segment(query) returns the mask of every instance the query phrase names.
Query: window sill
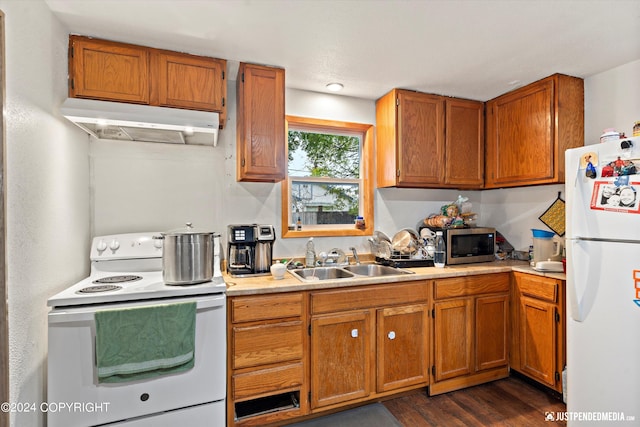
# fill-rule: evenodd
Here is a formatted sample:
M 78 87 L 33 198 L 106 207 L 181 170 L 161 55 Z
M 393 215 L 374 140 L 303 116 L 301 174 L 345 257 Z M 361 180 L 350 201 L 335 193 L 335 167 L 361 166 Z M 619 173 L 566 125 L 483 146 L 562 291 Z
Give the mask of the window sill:
M 332 237 L 351 236 L 371 236 L 373 232 L 373 228 L 368 226 L 363 229 L 357 229 L 353 226 L 350 226 L 342 228 L 327 228 L 319 226 L 303 226 L 303 230 L 282 230 L 282 238 L 293 238 L 316 237 L 327 237 L 334 236 Z

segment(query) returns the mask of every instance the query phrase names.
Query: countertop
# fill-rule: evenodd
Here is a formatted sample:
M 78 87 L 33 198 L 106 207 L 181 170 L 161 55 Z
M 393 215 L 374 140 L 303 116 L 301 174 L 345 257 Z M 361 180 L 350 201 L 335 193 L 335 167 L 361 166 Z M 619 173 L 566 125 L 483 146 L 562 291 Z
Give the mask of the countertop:
M 275 280 L 271 275 L 236 278 L 224 273 L 224 279 L 227 286 L 227 296 L 254 295 L 287 292 L 348 287 L 386 283 L 393 283 L 420 280 L 506 272 L 516 271 L 526 273 L 563 280 L 567 280 L 564 273 L 542 272 L 537 271 L 530 267 L 529 263 L 525 261 L 507 260 L 482 263 L 468 264 L 457 266 L 446 266 L 442 268 L 430 267 L 404 268 L 415 273 L 394 276 L 364 277 L 307 282 L 303 282 L 294 277 L 290 272 L 286 273 L 283 279 Z

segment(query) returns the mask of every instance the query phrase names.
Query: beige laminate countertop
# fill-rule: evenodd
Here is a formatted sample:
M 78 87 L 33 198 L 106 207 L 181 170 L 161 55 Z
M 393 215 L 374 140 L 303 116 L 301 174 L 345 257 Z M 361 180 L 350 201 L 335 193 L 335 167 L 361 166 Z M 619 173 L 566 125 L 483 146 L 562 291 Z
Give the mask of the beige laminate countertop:
M 282 280 L 275 280 L 271 275 L 237 278 L 224 273 L 224 279 L 227 286 L 227 296 L 254 295 L 298 291 L 338 288 L 387 283 L 395 283 L 409 281 L 496 273 L 516 271 L 563 280 L 567 280 L 565 274 L 561 273 L 539 272 L 530 267 L 527 261 L 506 260 L 483 263 L 469 264 L 458 266 L 447 266 L 443 268 L 430 267 L 410 268 L 404 268 L 415 273 L 395 276 L 369 277 L 303 282 L 294 277 L 289 271 Z

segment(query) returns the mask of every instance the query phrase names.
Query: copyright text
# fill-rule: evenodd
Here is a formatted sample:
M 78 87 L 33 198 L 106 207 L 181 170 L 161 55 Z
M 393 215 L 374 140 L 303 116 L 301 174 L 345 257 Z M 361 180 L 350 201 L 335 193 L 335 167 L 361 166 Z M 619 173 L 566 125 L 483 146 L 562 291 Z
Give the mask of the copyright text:
M 52 413 L 91 413 L 108 412 L 109 408 L 110 402 L 43 402 L 39 403 L 31 402 L 2 402 L 0 405 L 0 412 L 7 413 L 47 412 Z

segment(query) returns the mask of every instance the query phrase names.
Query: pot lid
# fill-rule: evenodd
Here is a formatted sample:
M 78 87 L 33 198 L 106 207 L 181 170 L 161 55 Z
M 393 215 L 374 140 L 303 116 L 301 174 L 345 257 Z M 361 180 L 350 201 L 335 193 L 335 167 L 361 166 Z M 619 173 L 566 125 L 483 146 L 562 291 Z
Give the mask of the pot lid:
M 160 233 L 164 236 L 169 236 L 192 235 L 202 235 L 200 234 L 206 235 L 210 234 L 216 236 L 220 236 L 214 232 L 193 227 L 192 222 L 187 222 L 184 227 Z

